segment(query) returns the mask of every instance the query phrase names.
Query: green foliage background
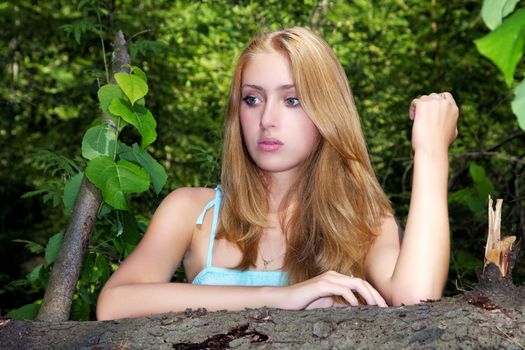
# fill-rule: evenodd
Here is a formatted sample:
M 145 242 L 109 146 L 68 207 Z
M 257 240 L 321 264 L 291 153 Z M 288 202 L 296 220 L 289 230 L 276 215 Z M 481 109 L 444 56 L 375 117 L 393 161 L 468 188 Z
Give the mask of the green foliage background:
M 80 158 L 82 137 L 99 112 L 96 92 L 105 79 L 103 56 L 98 30 L 102 33 L 107 51 L 116 30 L 121 29 L 131 41 L 132 64 L 141 67 L 148 75 L 148 107 L 156 117 L 158 140 L 147 148 L 168 172 L 168 182 L 159 196 L 149 192 L 130 202 L 132 215 L 118 211 L 100 219 L 87 256 L 73 311 L 75 319 L 94 319 L 94 304 L 101 285 L 117 265 L 134 247 L 158 204 L 169 191 L 182 186 L 214 186 L 218 181 L 223 114 L 235 58 L 253 35 L 259 31 L 298 25 L 311 27 L 321 34 L 332 47 L 346 70 L 362 120 L 371 156 L 378 178 L 393 202 L 398 217 L 404 224 L 410 197 L 411 167 L 410 122 L 406 114 L 412 98 L 435 91 L 451 91 L 460 107 L 459 136 L 450 151 L 450 209 L 452 240 L 451 268 L 446 293 L 450 295 L 471 288 L 476 282 L 476 269 L 481 268 L 486 236 L 486 194 L 504 199 L 502 234 L 523 237 L 525 226 L 525 134 L 518 126 L 510 107 L 512 95 L 495 66 L 477 52 L 473 41 L 489 32 L 480 19 L 481 1 L 419 1 L 413 0 L 347 1 L 100 1 L 100 28 L 96 13 L 87 6 L 77 6 L 94 1 L 51 1 L 37 2 L 21 0 L 0 3 L 0 144 L 0 314 L 5 315 L 9 311 L 42 298 L 47 276 L 34 268 L 42 264 L 47 268 L 45 249 L 49 239 L 65 229 L 68 216 L 61 197 L 65 182 L 86 165 Z M 525 280 L 524 260 L 520 259 L 514 278 L 519 283 Z M 123 131 L 122 138 L 130 144 L 140 141 L 136 133 Z M 41 194 L 23 199 L 22 194 L 36 189 Z M 525 69 L 521 63 L 515 75 L 522 77 Z M 14 239 L 36 242 L 26 244 L 32 252 Z

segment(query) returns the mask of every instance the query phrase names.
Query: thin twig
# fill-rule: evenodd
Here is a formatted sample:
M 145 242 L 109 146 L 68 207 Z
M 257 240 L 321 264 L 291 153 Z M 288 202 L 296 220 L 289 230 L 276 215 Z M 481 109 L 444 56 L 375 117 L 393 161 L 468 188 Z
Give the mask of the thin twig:
M 525 136 L 525 134 L 523 130 L 518 130 L 518 131 L 514 133 L 509 135 L 495 145 L 487 149 L 486 151 L 493 151 L 505 144 L 509 141 L 517 137 L 521 136 Z
M 105 46 L 102 34 L 102 26 L 100 14 L 100 13 L 97 7 L 96 11 L 99 25 L 99 37 L 101 41 L 101 43 L 103 54 L 103 58 L 106 76 L 106 83 L 109 83 L 109 74 L 107 62 L 106 57 L 106 53 Z
M 496 324 L 495 328 L 501 332 L 504 336 L 506 339 L 519 346 L 520 348 L 525 349 L 525 346 L 523 345 L 519 342 L 513 337 L 501 329 Z
M 513 96 L 514 92 L 513 90 L 509 90 L 509 91 L 499 102 L 495 104 L 491 110 L 486 115 L 490 117 L 491 113 L 504 102 L 508 100 Z
M 137 33 L 128 38 L 127 42 L 128 41 L 129 42 L 135 37 L 148 32 L 153 31 L 152 29 L 146 29 L 148 30 L 144 30 Z
M 388 173 L 393 161 L 393 160 L 397 154 L 397 152 L 399 148 L 400 147 L 396 146 L 392 155 L 389 160 L 385 171 L 385 175 L 383 177 L 381 186 L 384 188 L 386 184 L 386 180 L 387 180 L 389 174 Z
M 524 164 L 525 166 L 525 160 L 521 159 L 521 158 L 505 154 L 505 153 L 498 152 L 484 151 L 480 151 L 476 152 L 469 152 L 458 154 L 450 154 L 451 157 L 466 157 L 477 158 L 489 156 L 493 156 L 497 158 L 520 164 Z
M 406 190 L 405 184 L 406 180 L 406 178 L 410 170 L 413 166 L 413 159 L 411 159 L 407 167 L 406 167 L 404 172 L 402 176 L 402 192 L 404 193 Z

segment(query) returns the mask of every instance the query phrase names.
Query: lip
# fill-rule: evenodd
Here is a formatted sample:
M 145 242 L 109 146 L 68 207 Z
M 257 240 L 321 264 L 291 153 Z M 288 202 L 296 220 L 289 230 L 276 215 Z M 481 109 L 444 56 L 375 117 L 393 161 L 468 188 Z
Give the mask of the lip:
M 268 152 L 273 152 L 278 150 L 284 145 L 283 142 L 275 138 L 265 137 L 258 141 L 258 148 L 263 151 Z

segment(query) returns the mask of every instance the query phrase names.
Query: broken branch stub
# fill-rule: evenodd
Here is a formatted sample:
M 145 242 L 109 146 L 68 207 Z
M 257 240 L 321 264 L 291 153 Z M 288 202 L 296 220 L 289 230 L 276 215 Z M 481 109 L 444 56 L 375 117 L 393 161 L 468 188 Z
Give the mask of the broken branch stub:
M 499 269 L 502 277 L 506 277 L 509 271 L 509 261 L 510 253 L 513 247 L 516 237 L 514 236 L 508 236 L 501 238 L 501 211 L 503 200 L 501 199 L 497 199 L 496 204 L 496 208 L 494 211 L 492 199 L 489 194 L 488 213 L 488 227 L 489 225 L 487 243 L 485 251 L 484 266 L 484 272 L 488 265 L 491 263 L 495 264 Z

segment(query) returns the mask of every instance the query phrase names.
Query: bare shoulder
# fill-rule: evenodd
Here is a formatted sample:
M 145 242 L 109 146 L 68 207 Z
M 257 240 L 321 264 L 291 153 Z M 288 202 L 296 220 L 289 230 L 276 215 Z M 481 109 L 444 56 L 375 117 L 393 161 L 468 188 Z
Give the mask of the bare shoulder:
M 386 213 L 381 219 L 381 228 L 378 233 L 383 236 L 384 240 L 386 238 L 392 239 L 397 238 L 401 241 L 403 230 L 395 216 L 391 213 Z
M 196 187 L 183 187 L 175 190 L 170 193 L 162 202 L 161 206 L 170 206 L 180 207 L 181 210 L 188 211 L 193 211 L 197 209 L 201 210 L 208 202 L 214 198 L 215 194 L 215 190 L 210 188 Z
M 187 236 L 192 231 L 198 216 L 207 203 L 213 199 L 215 195 L 215 190 L 208 188 L 199 188 L 183 187 L 175 190 L 168 194 L 157 209 L 153 217 L 146 235 L 147 237 L 150 232 L 159 232 L 155 228 L 160 225 L 161 226 L 177 228 L 178 235 L 178 239 L 183 238 L 184 242 L 192 238 Z M 161 230 L 164 232 L 173 234 L 173 230 Z
M 215 190 L 206 188 L 180 188 L 171 192 L 162 202 L 157 209 L 144 236 L 135 249 L 108 281 L 106 287 L 126 284 L 168 282 L 180 263 L 191 242 L 196 221 L 199 214 L 207 203 L 214 198 Z

